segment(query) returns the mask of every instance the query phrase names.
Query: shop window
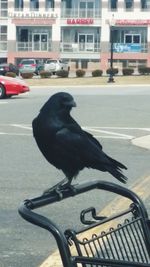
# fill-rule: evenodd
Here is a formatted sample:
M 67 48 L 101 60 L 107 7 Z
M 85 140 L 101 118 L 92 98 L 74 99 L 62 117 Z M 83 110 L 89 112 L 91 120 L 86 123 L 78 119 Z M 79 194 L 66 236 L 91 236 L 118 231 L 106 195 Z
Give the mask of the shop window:
M 1 25 L 0 28 L 0 51 L 6 51 L 7 49 L 7 26 L 3 25 Z
M 125 9 L 128 10 L 132 10 L 133 8 L 133 0 L 125 0 Z
M 94 2 L 92 1 L 87 1 L 83 0 L 81 1 L 80 1 L 79 5 L 79 9 L 80 17 L 88 17 L 86 18 L 90 17 L 93 17 L 94 11 Z
M 46 10 L 51 9 L 55 8 L 54 7 L 54 0 L 46 0 Z
M 8 4 L 7 0 L 1 0 L 0 3 L 0 17 L 6 17 L 9 15 L 7 14 L 8 8 Z
M 81 68 L 83 69 L 87 69 L 88 67 L 88 60 L 81 60 Z
M 109 8 L 112 10 L 117 10 L 118 2 L 118 0 L 110 0 L 109 4 Z
M 23 42 L 28 42 L 28 29 L 21 29 L 20 34 L 20 41 Z
M 39 1 L 37 0 L 30 0 L 30 10 L 34 10 L 32 11 L 37 10 L 39 9 Z
M 130 35 L 126 35 L 125 38 L 125 43 L 132 43 L 132 36 Z
M 2 34 L 6 34 L 7 36 L 7 26 L 3 25 L 1 26 L 0 27 L 0 31 Z
M 148 9 L 149 11 L 150 7 L 150 0 L 141 0 L 141 9 Z
M 140 43 L 140 35 L 133 35 L 133 43 Z
M 140 34 L 126 34 L 125 37 L 125 42 L 126 44 L 139 43 L 137 44 L 141 43 L 141 38 Z
M 15 0 L 15 10 L 22 10 L 24 6 L 23 0 Z

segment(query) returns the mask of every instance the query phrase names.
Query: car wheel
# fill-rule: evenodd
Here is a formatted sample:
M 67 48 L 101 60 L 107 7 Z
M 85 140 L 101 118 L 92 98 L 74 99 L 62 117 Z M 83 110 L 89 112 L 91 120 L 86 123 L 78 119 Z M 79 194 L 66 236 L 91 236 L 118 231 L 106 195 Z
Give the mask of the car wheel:
M 0 99 L 4 98 L 5 96 L 6 95 L 4 86 L 1 84 L 0 85 Z

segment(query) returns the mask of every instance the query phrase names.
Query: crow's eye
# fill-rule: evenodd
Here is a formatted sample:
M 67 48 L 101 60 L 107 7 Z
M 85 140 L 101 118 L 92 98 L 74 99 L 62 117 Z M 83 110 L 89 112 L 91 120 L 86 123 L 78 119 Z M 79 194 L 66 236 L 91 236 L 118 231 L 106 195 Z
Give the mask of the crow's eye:
M 73 100 L 67 97 L 64 97 L 63 99 L 63 103 L 67 103 L 72 101 Z

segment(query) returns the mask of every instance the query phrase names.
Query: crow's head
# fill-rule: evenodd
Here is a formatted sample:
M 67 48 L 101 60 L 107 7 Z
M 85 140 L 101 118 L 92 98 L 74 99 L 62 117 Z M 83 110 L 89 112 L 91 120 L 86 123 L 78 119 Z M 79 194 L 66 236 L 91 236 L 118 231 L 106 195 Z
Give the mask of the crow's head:
M 51 96 L 49 99 L 44 105 L 41 110 L 41 112 L 46 111 L 52 111 L 52 110 L 56 111 L 63 110 L 67 110 L 69 111 L 73 108 L 71 107 L 76 107 L 76 104 L 73 98 L 69 93 L 64 92 L 60 92 L 58 93 L 57 93 Z

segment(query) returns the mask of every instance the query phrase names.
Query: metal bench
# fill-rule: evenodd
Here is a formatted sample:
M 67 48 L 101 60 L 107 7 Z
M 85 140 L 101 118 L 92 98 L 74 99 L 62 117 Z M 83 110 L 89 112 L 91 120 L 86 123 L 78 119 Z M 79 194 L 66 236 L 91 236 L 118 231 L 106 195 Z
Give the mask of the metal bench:
M 145 207 L 141 199 L 134 193 L 130 190 L 116 184 L 103 181 L 95 181 L 91 182 L 73 186 L 74 190 L 67 189 L 62 191 L 62 197 L 61 201 L 67 198 L 76 196 L 85 192 L 95 190 L 104 190 L 108 192 L 112 192 L 125 198 L 130 200 L 128 207 L 123 210 L 109 216 L 105 216 L 97 215 L 94 206 L 81 211 L 80 218 L 83 225 L 81 230 L 68 229 L 63 233 L 56 224 L 52 220 L 34 212 L 33 210 L 43 206 L 48 205 L 60 200 L 56 191 L 52 191 L 50 195 L 45 195 L 32 199 L 26 200 L 20 205 L 19 210 L 20 215 L 26 220 L 47 230 L 53 235 L 56 240 L 62 262 L 64 267 L 103 267 L 107 266 L 112 267 L 118 267 L 122 266 L 133 267 L 131 266 L 150 267 L 150 221 Z

